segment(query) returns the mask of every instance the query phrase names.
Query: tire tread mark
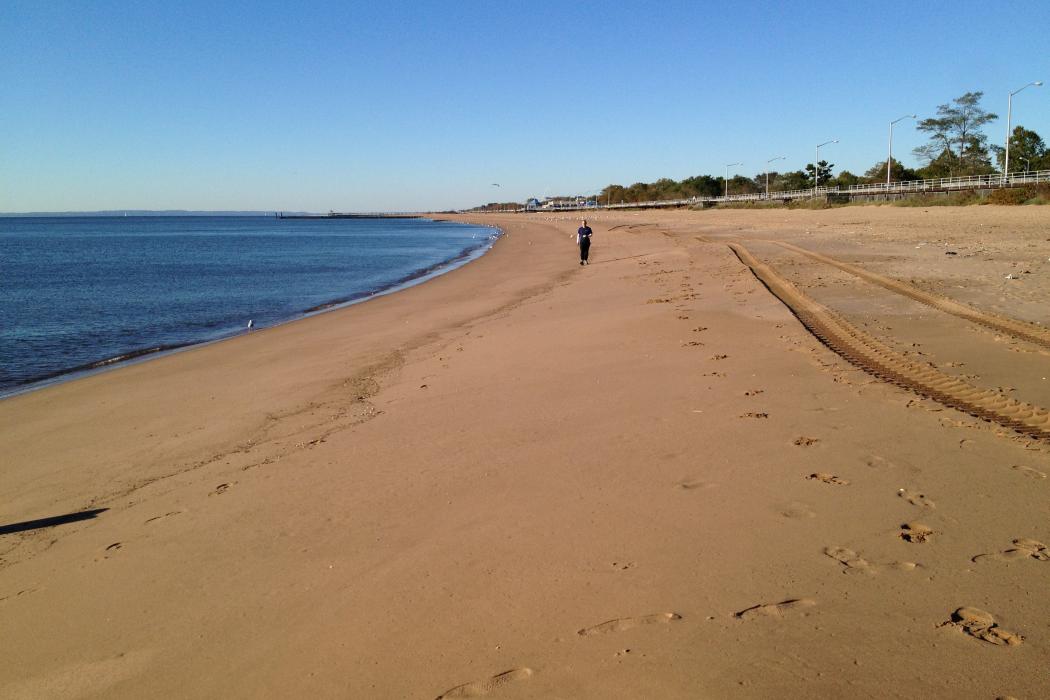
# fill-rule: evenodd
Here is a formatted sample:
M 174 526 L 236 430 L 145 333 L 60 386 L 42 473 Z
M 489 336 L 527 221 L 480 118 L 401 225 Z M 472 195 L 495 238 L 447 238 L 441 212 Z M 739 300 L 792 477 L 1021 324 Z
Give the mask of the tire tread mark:
M 895 385 L 982 419 L 1002 425 L 1032 438 L 1050 441 L 1050 411 L 1034 405 L 1017 401 L 996 391 L 981 389 L 926 365 L 915 363 L 837 315 L 826 307 L 807 296 L 768 265 L 760 262 L 740 243 L 727 243 L 738 258 L 772 294 L 782 301 L 808 330 L 828 347 L 861 369 Z
M 874 273 L 857 266 L 781 241 L 769 241 L 781 247 L 834 267 L 891 291 L 902 295 L 941 311 L 1011 336 L 1050 349 L 1050 329 L 1034 324 L 981 311 L 957 301 L 925 291 L 905 282 Z

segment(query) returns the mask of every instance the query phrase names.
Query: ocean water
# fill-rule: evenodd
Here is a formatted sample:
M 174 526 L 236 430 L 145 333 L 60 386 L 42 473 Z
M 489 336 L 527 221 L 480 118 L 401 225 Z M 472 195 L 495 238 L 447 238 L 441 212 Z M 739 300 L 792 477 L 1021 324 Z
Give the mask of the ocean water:
M 278 219 L 267 217 L 106 217 L 0 218 L 0 395 L 15 393 L 50 380 L 136 357 L 243 333 L 250 318 L 257 329 L 406 286 L 454 268 L 482 254 L 492 245 L 497 232 L 492 228 L 420 219 Z

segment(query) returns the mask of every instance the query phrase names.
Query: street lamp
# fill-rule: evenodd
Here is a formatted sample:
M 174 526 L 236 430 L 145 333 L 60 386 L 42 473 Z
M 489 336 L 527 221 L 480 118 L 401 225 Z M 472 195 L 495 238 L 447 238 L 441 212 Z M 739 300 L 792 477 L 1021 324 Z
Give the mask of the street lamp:
M 732 163 L 725 166 L 726 170 L 725 181 L 725 197 L 728 197 L 729 168 L 729 167 L 734 166 L 739 166 L 744 164 L 737 162 L 739 163 Z
M 769 189 L 769 165 L 773 162 L 779 160 L 786 159 L 786 156 L 778 156 L 770 159 L 766 161 L 767 165 L 765 176 L 766 184 L 766 199 L 769 199 L 770 194 Z
M 1010 93 L 1008 97 L 1008 114 L 1006 135 L 1005 154 L 1003 173 L 1003 182 L 1005 183 L 1008 177 L 1009 169 L 1010 141 L 1012 116 L 1012 96 L 1031 86 L 1039 87 L 1043 85 L 1043 81 L 1034 81 Z
M 1019 159 L 1025 162 L 1025 172 L 1026 176 L 1029 171 L 1030 167 L 1030 159 L 1022 157 L 1019 157 Z
M 887 166 L 887 188 L 891 183 L 892 156 L 893 134 L 893 126 L 898 122 L 908 118 L 916 119 L 918 115 L 912 114 L 903 116 L 889 123 L 889 140 Z
M 823 146 L 834 143 L 838 143 L 839 139 L 833 139 L 817 145 L 815 149 L 814 174 L 814 199 L 817 193 L 817 188 L 819 184 L 819 149 Z

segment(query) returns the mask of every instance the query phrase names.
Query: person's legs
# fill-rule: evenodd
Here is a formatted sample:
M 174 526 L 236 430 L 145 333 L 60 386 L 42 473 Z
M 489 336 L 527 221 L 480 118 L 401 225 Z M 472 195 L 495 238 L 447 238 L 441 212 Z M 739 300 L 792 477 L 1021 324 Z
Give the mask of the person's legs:
M 590 241 L 588 238 L 581 239 L 580 248 L 581 263 L 587 263 L 589 253 Z

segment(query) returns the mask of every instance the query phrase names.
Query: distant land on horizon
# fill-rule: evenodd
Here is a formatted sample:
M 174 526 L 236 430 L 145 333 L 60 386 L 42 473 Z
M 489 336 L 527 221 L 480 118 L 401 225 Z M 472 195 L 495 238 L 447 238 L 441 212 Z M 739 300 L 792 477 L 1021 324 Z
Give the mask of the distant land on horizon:
M 0 217 L 107 217 L 138 216 L 265 216 L 271 217 L 281 210 L 251 211 L 232 210 L 227 211 L 183 210 L 129 210 L 76 211 L 54 212 L 0 212 Z M 282 213 L 300 215 L 307 214 L 310 212 L 290 211 L 283 211 Z

